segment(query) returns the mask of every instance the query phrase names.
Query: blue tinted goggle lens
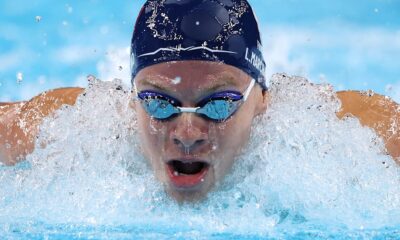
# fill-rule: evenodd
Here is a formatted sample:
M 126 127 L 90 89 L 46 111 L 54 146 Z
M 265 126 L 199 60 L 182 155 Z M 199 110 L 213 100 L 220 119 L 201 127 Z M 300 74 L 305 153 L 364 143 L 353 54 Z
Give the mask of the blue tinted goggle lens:
M 234 112 L 238 109 L 240 101 L 243 97 L 240 93 L 228 92 L 223 92 L 211 96 L 207 98 L 200 103 L 198 108 L 195 108 L 195 113 L 200 114 L 212 120 L 217 121 L 223 121 L 230 117 Z M 181 110 L 179 101 L 176 100 L 164 94 L 147 91 L 138 94 L 139 98 L 141 101 L 143 107 L 148 114 L 156 119 L 161 120 L 166 120 L 182 112 L 186 112 Z
M 142 100 L 142 104 L 147 113 L 151 116 L 158 119 L 165 119 L 169 118 L 173 115 L 179 113 L 178 109 L 175 108 L 171 103 L 166 100 L 162 99 L 153 99 L 149 98 L 143 101 Z
M 226 99 L 221 99 L 217 100 L 211 100 L 208 102 L 202 107 L 198 109 L 197 113 L 203 114 L 204 115 L 210 119 L 217 121 L 222 121 L 227 119 L 228 118 L 237 110 L 238 103 L 239 102 Z

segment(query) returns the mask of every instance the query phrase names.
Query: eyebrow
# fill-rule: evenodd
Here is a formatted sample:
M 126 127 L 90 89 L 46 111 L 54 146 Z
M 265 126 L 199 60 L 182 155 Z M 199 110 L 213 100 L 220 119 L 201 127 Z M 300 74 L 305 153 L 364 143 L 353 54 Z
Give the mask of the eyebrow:
M 224 86 L 229 85 L 237 86 L 237 85 L 234 80 L 234 77 L 230 76 L 219 76 L 215 78 L 216 83 L 214 84 L 209 85 L 211 86 L 206 86 L 206 92 L 212 92 L 219 88 Z
M 153 78 L 149 77 L 147 77 L 142 80 L 144 85 L 149 85 L 157 89 L 164 91 L 169 91 L 168 88 L 162 85 L 161 85 L 158 83 L 151 80 Z
M 209 93 L 214 91 L 219 88 L 228 85 L 238 86 L 237 85 L 234 80 L 234 76 L 230 75 L 222 74 L 221 75 L 214 77 L 212 77 L 212 80 L 217 82 L 214 84 L 210 84 L 209 86 L 205 86 L 205 92 Z M 142 81 L 144 85 L 148 85 L 165 92 L 170 92 L 170 89 L 167 87 L 152 80 L 151 76 L 143 79 Z

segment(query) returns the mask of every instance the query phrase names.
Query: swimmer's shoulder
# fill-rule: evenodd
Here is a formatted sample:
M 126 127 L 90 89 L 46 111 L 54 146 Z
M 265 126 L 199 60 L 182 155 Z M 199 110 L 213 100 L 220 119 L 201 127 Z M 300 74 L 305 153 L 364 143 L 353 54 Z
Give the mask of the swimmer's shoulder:
M 38 109 L 43 115 L 47 115 L 61 107 L 63 105 L 74 105 L 78 97 L 83 93 L 84 89 L 75 87 L 69 87 L 67 88 L 62 88 L 54 89 L 44 92 L 28 101 L 22 108 L 21 111 L 26 111 L 30 109 Z
M 19 161 L 23 160 L 27 154 L 31 153 L 34 149 L 34 145 L 35 139 L 38 133 L 40 124 L 45 117 L 51 114 L 64 105 L 74 105 L 79 95 L 83 93 L 84 89 L 80 88 L 60 88 L 44 92 L 28 101 L 9 103 L 0 103 L 0 162 L 10 165 L 12 165 Z M 5 147 L 7 145 L 10 147 Z
M 71 87 L 66 88 L 59 88 L 50 90 L 42 93 L 38 95 L 27 101 L 19 102 L 0 102 L 0 114 L 5 114 L 16 109 L 20 111 L 25 111 L 32 108 L 43 108 L 43 110 L 51 110 L 59 107 L 64 104 L 70 105 L 74 105 L 79 95 L 82 94 L 85 89 L 83 88 Z
M 70 87 L 66 88 L 61 88 L 49 90 L 42 93 L 38 95 L 27 101 L 21 102 L 16 102 L 0 103 L 0 115 L 8 114 L 8 113 L 17 111 L 20 113 L 26 112 L 34 109 L 38 111 L 44 115 L 47 115 L 53 111 L 59 108 L 65 104 L 70 105 L 74 105 L 79 95 L 83 93 L 84 89 L 75 87 Z
M 400 105 L 390 98 L 382 95 L 367 91 L 368 92 L 358 91 L 341 91 L 336 93 L 342 104 L 337 116 L 341 119 L 347 116 L 352 116 L 358 118 L 361 124 L 374 129 L 380 137 L 381 136 L 385 141 L 387 150 L 389 154 L 396 158 L 400 158 Z
M 342 104 L 340 112 L 337 114 L 340 118 L 344 117 L 350 114 L 361 118 L 360 121 L 364 124 L 368 125 L 376 123 L 378 121 L 383 121 L 396 120 L 396 116 L 399 116 L 400 109 L 400 105 L 394 101 L 389 97 L 374 93 L 370 92 L 354 91 L 341 91 L 336 93 L 339 99 L 340 99 Z

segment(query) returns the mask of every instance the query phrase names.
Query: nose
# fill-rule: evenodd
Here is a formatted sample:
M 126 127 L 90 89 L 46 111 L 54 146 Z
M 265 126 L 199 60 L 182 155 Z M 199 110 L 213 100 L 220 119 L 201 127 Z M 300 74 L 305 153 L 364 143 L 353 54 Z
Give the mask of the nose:
M 191 113 L 184 113 L 178 117 L 175 129 L 171 135 L 173 143 L 182 150 L 186 153 L 192 152 L 198 149 L 202 146 L 206 144 L 208 140 L 208 132 L 206 124 L 203 120 Z

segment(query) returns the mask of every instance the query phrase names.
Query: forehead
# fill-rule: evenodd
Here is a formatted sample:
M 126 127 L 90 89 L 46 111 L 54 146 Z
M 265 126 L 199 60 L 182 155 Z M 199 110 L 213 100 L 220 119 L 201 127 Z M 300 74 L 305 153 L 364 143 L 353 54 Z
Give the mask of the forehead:
M 134 80 L 137 86 L 148 85 L 153 85 L 161 88 L 174 90 L 175 89 L 179 90 L 192 89 L 204 89 L 222 86 L 224 85 L 232 87 L 240 88 L 250 82 L 250 77 L 240 69 L 223 63 L 206 61 L 177 61 L 173 62 L 168 62 L 150 66 L 140 71 L 136 76 Z

